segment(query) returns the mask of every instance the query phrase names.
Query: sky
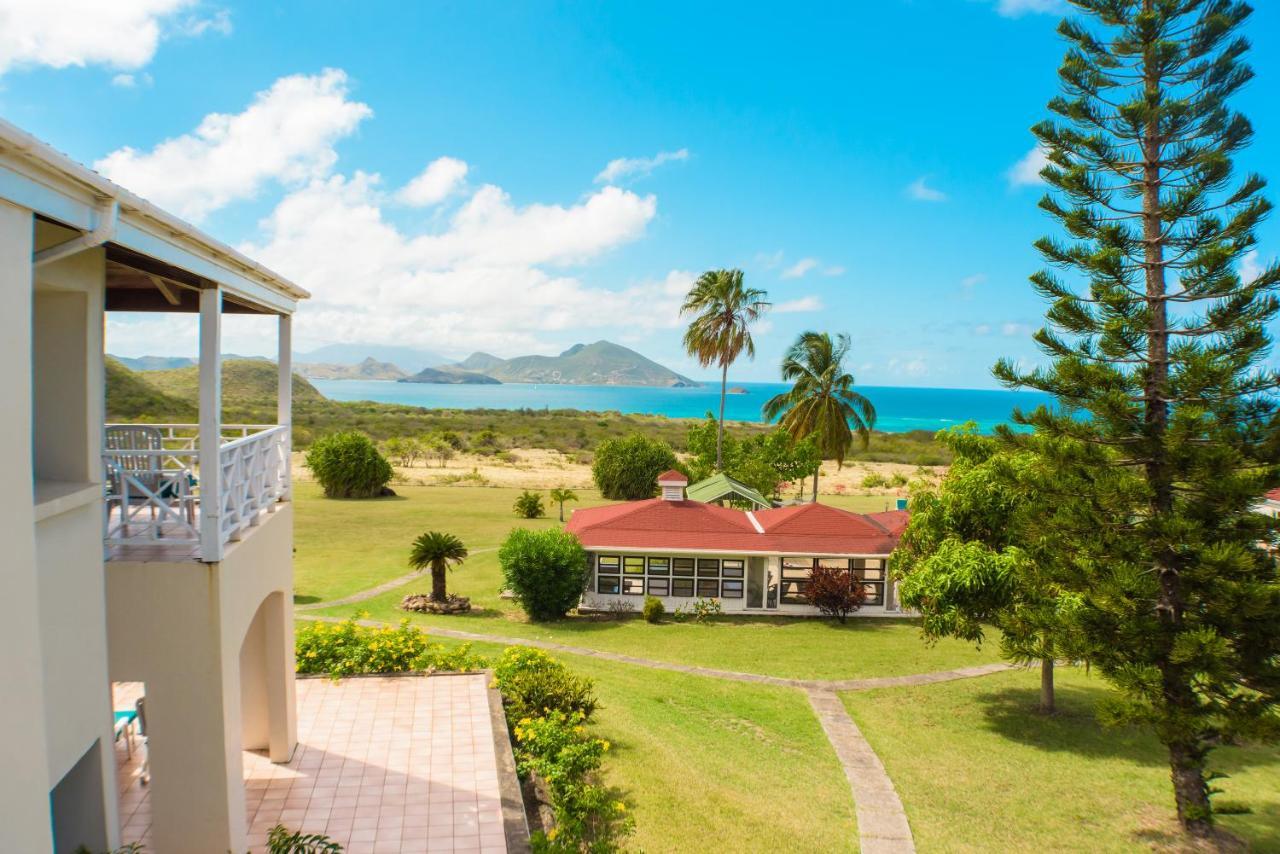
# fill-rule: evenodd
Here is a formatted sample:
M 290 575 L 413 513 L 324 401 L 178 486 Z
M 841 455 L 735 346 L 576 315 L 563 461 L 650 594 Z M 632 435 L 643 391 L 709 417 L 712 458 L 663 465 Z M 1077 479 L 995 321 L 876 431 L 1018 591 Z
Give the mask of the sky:
M 772 381 L 785 348 L 805 329 L 848 333 L 854 341 L 851 367 L 861 385 L 995 388 L 989 369 L 1003 355 L 1031 365 L 1044 308 L 1026 281 L 1040 264 L 1031 242 L 1054 227 L 1035 205 L 1042 194 L 1030 126 L 1046 116 L 1064 46 L 1054 31 L 1063 10 L 1057 0 L 913 0 L 820 4 L 377 2 L 220 3 L 202 0 L 0 0 L 0 112 L 5 118 L 312 291 L 293 325 L 299 351 L 334 342 L 410 345 L 459 359 L 478 349 L 504 356 L 558 352 L 579 341 L 614 340 L 695 378 L 709 377 L 681 349 L 680 298 L 700 271 L 735 267 L 770 296 L 774 309 L 755 329 L 756 358 L 733 366 L 731 380 Z M 1262 2 L 1247 28 L 1257 78 L 1233 103 L 1253 121 L 1258 138 L 1238 167 L 1280 177 L 1280 7 Z M 194 355 L 196 337 L 190 317 L 111 315 L 107 346 L 120 355 Z M 274 354 L 274 330 L 260 319 L 236 316 L 226 322 L 223 349 L 248 356 Z M 1280 220 L 1262 227 L 1253 269 L 1280 255 Z

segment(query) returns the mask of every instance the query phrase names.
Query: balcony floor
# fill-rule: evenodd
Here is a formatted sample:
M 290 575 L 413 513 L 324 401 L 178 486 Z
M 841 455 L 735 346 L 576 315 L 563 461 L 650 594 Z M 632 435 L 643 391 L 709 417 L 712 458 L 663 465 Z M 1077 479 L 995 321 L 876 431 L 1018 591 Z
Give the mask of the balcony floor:
M 486 676 L 478 675 L 352 678 L 335 683 L 325 679 L 298 679 L 297 688 L 299 743 L 290 763 L 273 765 L 261 751 L 245 751 L 244 764 L 250 851 L 266 851 L 266 833 L 278 823 L 294 830 L 328 835 L 348 852 L 506 852 L 506 846 Z M 122 840 L 151 846 L 149 786 L 140 785 L 139 774 L 144 748 L 137 742 L 130 760 L 123 738 L 116 745 Z M 143 689 L 139 683 L 116 683 L 115 708 L 130 708 Z

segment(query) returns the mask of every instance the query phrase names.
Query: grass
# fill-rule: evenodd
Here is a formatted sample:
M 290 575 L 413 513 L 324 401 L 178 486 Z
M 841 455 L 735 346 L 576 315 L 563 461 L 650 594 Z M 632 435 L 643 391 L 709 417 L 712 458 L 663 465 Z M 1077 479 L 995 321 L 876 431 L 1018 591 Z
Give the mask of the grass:
M 913 688 L 843 694 L 846 706 L 885 765 L 904 803 L 920 851 L 974 852 L 998 850 L 1078 851 L 1087 838 L 1090 851 L 1119 851 L 1169 846 L 1176 841 L 1167 759 L 1153 735 L 1134 729 L 1107 729 L 1098 725 L 1093 710 L 1108 686 L 1078 670 L 1058 670 L 1058 714 L 1047 718 L 1034 711 L 1038 695 L 1038 672 L 1014 671 L 979 679 Z M 1280 851 L 1280 748 L 1256 747 L 1219 749 L 1211 757 L 1211 765 L 1228 773 L 1220 799 L 1249 805 L 1253 814 L 1219 817 L 1220 824 L 1259 851 Z

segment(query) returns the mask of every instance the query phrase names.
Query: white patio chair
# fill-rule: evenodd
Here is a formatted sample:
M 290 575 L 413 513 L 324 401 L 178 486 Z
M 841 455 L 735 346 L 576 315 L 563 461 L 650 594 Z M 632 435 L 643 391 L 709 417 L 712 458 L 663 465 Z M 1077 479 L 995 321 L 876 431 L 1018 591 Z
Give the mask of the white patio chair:
M 188 524 L 194 526 L 194 498 L 190 493 L 191 478 L 188 470 L 168 471 L 164 468 L 164 457 L 156 453 L 126 453 L 130 451 L 163 451 L 164 436 L 161 430 L 151 425 L 112 425 L 105 429 L 104 449 L 111 452 L 107 473 L 108 493 L 108 506 L 114 502 L 119 508 L 122 533 L 129 537 L 129 506 L 138 502 L 150 506 L 151 525 L 155 527 L 159 510 L 158 501 L 175 504 L 185 514 Z M 157 528 L 157 537 L 163 532 Z

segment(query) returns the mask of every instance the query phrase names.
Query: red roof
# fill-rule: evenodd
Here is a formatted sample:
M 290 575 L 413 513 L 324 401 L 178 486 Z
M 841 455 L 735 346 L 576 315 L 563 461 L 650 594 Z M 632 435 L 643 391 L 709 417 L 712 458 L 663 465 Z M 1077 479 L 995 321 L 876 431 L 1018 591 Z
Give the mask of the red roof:
M 677 470 L 672 469 L 660 474 L 657 479 L 658 484 L 667 483 L 688 483 L 688 479 L 684 474 Z
M 868 514 L 868 517 L 886 528 L 894 537 L 900 537 L 909 522 L 910 515 L 908 510 L 891 510 Z
M 750 512 L 696 502 L 652 499 L 575 511 L 566 527 L 588 548 L 619 548 L 784 554 L 888 554 L 896 546 L 899 532 L 871 517 L 814 503 Z
M 1266 492 L 1264 497 L 1268 500 L 1278 502 L 1280 502 L 1280 487 Z

